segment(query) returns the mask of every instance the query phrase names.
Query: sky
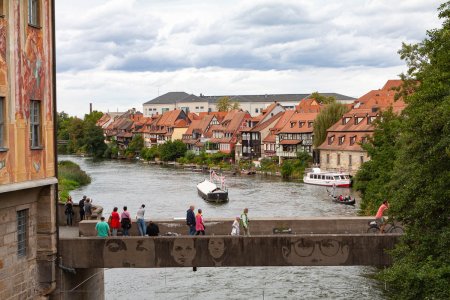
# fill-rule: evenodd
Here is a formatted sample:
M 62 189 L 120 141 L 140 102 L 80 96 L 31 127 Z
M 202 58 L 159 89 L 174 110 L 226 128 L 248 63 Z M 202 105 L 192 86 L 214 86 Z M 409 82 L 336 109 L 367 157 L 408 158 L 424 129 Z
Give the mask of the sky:
M 441 26 L 437 10 L 441 1 L 429 0 L 341 0 L 337 1 L 307 0 L 209 0 L 79 0 L 75 1 L 59 0 L 56 4 L 56 34 L 58 110 L 82 117 L 89 109 L 90 102 L 97 111 L 124 111 L 130 108 L 141 110 L 143 103 L 167 92 L 182 91 L 200 95 L 297 93 L 334 92 L 358 98 L 370 90 L 381 88 L 388 79 L 395 79 L 407 68 L 397 53 L 403 43 L 417 43 L 424 39 L 427 30 Z

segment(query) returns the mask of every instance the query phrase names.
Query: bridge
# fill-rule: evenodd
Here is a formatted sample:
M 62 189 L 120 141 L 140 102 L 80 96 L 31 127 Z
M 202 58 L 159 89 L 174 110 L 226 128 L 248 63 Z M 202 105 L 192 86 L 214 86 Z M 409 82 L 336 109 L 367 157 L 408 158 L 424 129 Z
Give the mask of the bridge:
M 172 233 L 181 234 L 177 236 L 139 237 L 137 231 L 137 225 L 133 223 L 130 238 L 121 236 L 104 238 L 96 237 L 95 228 L 96 220 L 80 222 L 78 228 L 61 227 L 59 243 L 61 267 L 60 285 L 66 290 L 76 290 L 81 297 L 83 291 L 98 291 L 92 297 L 84 295 L 84 299 L 102 297 L 103 268 L 169 268 L 192 267 L 245 267 L 268 266 L 349 266 L 360 265 L 385 266 L 393 263 L 386 250 L 392 249 L 400 238 L 399 234 L 367 234 L 367 222 L 374 218 L 360 217 L 347 217 L 345 218 L 290 218 L 250 219 L 251 237 L 237 236 L 230 236 L 232 219 L 205 219 L 207 236 L 187 236 L 187 227 L 184 220 L 152 220 L 159 226 L 161 234 Z M 96 280 L 89 279 L 100 273 Z

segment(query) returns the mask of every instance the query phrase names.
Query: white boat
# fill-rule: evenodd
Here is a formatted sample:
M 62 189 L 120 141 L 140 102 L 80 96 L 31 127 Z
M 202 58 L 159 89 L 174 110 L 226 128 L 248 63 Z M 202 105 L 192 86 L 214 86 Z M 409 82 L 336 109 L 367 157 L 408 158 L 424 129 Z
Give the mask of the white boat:
M 303 179 L 304 183 L 316 185 L 326 186 L 345 187 L 351 187 L 351 177 L 349 173 L 339 172 L 328 172 L 322 171 L 318 168 L 312 168 L 312 172 L 308 172 L 304 175 Z
M 228 191 L 225 185 L 225 177 L 216 175 L 215 171 L 210 171 L 210 180 L 206 179 L 198 184 L 197 183 L 197 187 L 198 195 L 207 201 L 219 203 L 226 202 L 228 201 Z

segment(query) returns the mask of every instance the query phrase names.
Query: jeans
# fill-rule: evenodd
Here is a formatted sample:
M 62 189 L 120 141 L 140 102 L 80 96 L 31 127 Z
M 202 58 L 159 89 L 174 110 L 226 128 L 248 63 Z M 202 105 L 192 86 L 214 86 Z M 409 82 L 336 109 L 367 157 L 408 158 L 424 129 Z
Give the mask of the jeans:
M 194 235 L 201 235 L 199 234 L 205 235 L 205 231 L 204 230 L 200 230 L 195 232 L 197 233 Z
M 72 226 L 72 222 L 73 216 L 71 212 L 70 212 L 66 214 L 66 217 L 67 225 Z
M 140 235 L 143 236 L 145 236 L 146 232 L 146 227 L 144 219 L 137 219 L 137 223 Z
M 112 228 L 112 236 L 117 236 L 118 229 L 116 228 Z
M 129 231 L 128 233 L 129 229 L 127 228 L 122 227 L 122 235 L 125 236 L 129 236 Z
M 195 225 L 191 225 L 190 227 L 189 225 L 189 235 L 195 235 L 196 233 L 196 227 Z

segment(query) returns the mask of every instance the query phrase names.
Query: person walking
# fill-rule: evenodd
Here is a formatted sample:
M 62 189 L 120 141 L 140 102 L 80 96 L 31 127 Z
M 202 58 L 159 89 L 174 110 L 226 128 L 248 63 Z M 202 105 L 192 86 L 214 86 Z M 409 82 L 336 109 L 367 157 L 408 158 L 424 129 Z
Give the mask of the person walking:
M 105 218 L 103 217 L 102 216 L 100 222 L 97 223 L 95 228 L 97 232 L 97 236 L 100 237 L 108 237 L 110 234 L 110 228 L 107 222 L 105 222 Z
M 158 225 L 154 223 L 151 221 L 150 220 L 146 230 L 146 234 L 149 236 L 158 236 L 159 234 L 159 229 Z
M 199 234 L 205 235 L 205 227 L 203 221 L 202 210 L 200 209 L 198 209 L 198 212 L 195 218 L 196 224 L 196 234 L 194 235 L 201 235 Z
M 84 197 L 79 201 L 79 207 L 80 221 L 84 220 L 85 219 L 85 215 L 84 204 L 86 200 L 86 196 L 82 196 Z
M 236 217 L 232 225 L 232 229 L 231 234 L 233 236 L 239 236 L 240 234 L 240 217 Z
M 139 209 L 138 209 L 136 217 L 137 221 L 138 228 L 140 235 L 141 236 L 145 236 L 146 232 L 146 227 L 144 218 L 145 210 L 145 206 L 143 203 Z
M 66 201 L 65 208 L 66 222 L 68 226 L 72 226 L 73 222 L 73 215 L 74 215 L 72 197 L 70 196 L 68 196 L 67 203 Z
M 87 198 L 85 202 L 84 203 L 84 208 L 85 218 L 86 220 L 90 220 L 91 219 L 92 211 L 92 202 L 90 198 Z
M 249 224 L 248 213 L 248 208 L 245 208 L 242 214 L 241 213 L 240 221 L 240 225 L 242 225 L 245 237 L 246 236 L 250 236 Z
M 121 224 L 123 235 L 124 236 L 129 236 L 129 230 L 131 227 L 131 218 L 129 213 L 127 210 L 127 206 L 123 206 L 123 211 L 121 215 Z
M 195 235 L 196 233 L 196 219 L 194 211 L 195 208 L 192 204 L 188 210 L 187 209 L 186 222 L 188 227 L 189 225 L 189 235 Z
M 118 212 L 117 213 L 118 209 L 117 207 L 114 207 L 113 211 L 111 214 L 111 226 L 112 236 L 117 236 L 118 230 L 121 226 L 120 220 L 120 216 Z
M 380 232 L 383 233 L 384 233 L 384 229 L 386 225 L 386 219 L 383 215 L 386 210 L 389 209 L 389 204 L 387 200 L 386 201 L 385 199 L 379 208 L 375 217 L 376 221 L 380 228 Z

